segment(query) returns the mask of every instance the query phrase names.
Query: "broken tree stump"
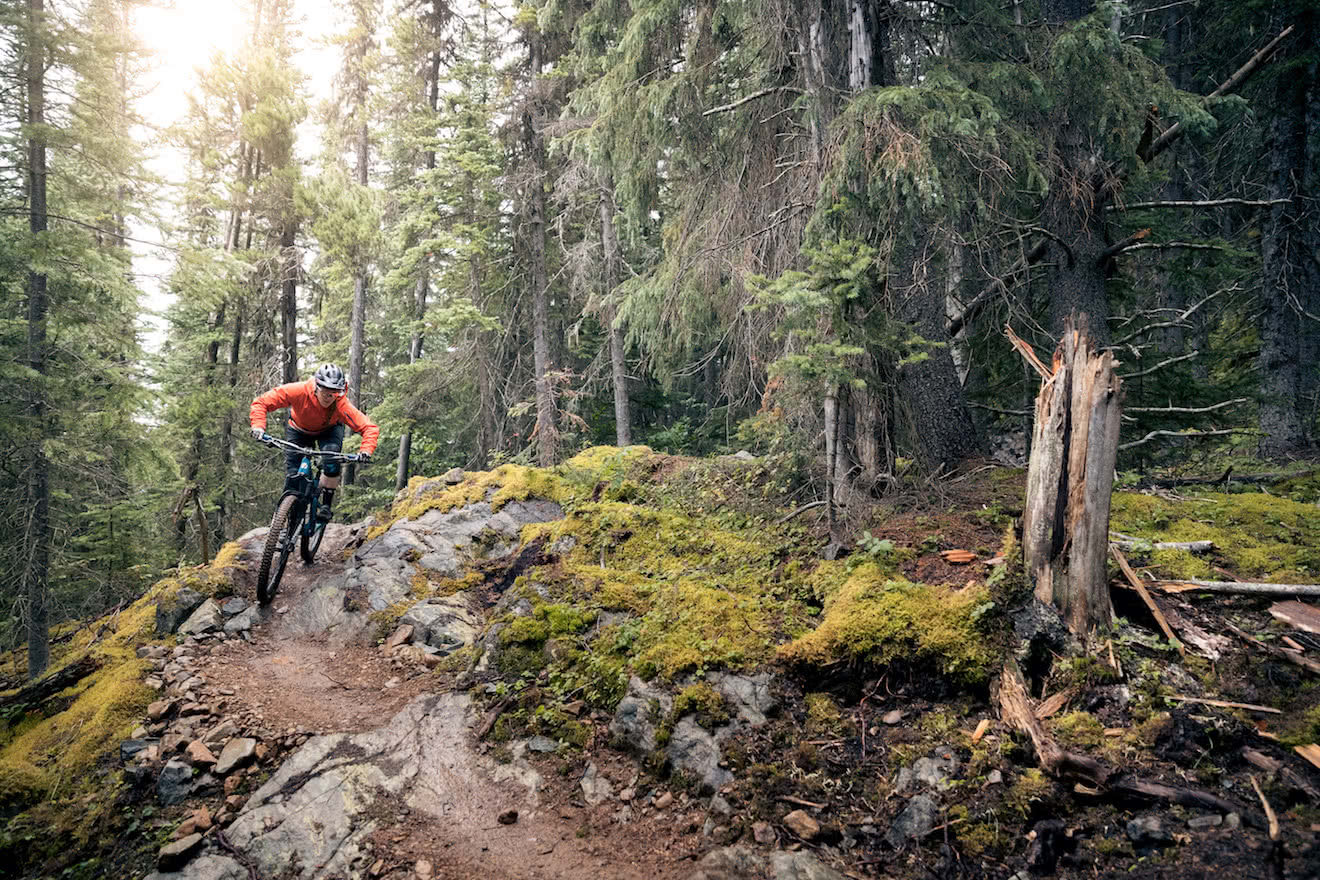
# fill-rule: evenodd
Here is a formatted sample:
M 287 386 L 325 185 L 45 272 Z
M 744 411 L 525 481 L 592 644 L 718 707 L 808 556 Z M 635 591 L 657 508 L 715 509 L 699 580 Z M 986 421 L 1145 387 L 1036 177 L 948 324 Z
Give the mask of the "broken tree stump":
M 1029 464 L 1023 527 L 1023 555 L 1037 598 L 1056 607 L 1072 631 L 1081 636 L 1111 627 L 1113 613 L 1107 585 L 1106 563 L 1108 548 L 1110 502 L 1120 429 L 1121 385 L 1112 353 L 1095 350 L 1082 317 L 1068 327 L 1054 355 L 1052 368 L 1046 368 L 1023 341 L 1005 329 L 1014 345 L 1042 375 L 1042 385 L 1036 401 L 1032 448 Z

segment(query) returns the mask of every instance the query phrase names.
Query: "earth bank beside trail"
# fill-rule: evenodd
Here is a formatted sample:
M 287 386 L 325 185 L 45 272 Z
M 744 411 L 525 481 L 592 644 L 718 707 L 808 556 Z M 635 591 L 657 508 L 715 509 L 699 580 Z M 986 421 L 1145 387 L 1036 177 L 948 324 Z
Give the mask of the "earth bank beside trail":
M 1100 656 L 1068 659 L 1066 641 L 1025 594 L 1010 525 L 1021 500 L 1020 473 L 984 468 L 953 481 L 939 509 L 899 499 L 852 522 L 858 540 L 844 559 L 821 561 L 822 534 L 808 517 L 785 518 L 797 486 L 766 459 L 679 460 L 637 448 L 593 450 L 552 471 L 513 467 L 415 482 L 375 522 L 332 527 L 316 567 L 291 567 L 272 607 L 259 613 L 241 606 L 263 530 L 248 534 L 209 569 L 157 590 L 149 605 L 157 623 L 183 630 L 176 646 L 154 644 L 145 611 L 116 631 L 147 694 L 124 700 L 118 756 L 100 764 L 118 798 L 93 816 L 89 856 L 138 877 L 158 861 L 159 877 L 401 877 L 819 877 L 1204 876 L 1209 870 L 1253 872 L 1271 852 L 1250 775 L 1282 816 L 1283 877 L 1314 876 L 1315 769 L 1286 746 L 1320 734 L 1314 687 L 1296 665 L 1259 656 L 1241 639 L 1208 642 L 1219 656 L 1177 656 L 1138 603 L 1116 592 L 1122 623 Z M 1217 812 L 1075 790 L 1041 772 L 1028 744 L 997 720 L 991 684 L 1003 656 L 1021 642 L 1037 705 L 1060 743 L 1156 782 L 1212 790 L 1236 808 Z M 1255 517 L 1254 495 L 1220 494 L 1222 549 L 1210 563 L 1261 580 L 1272 557 L 1296 577 L 1300 547 L 1320 529 L 1304 500 L 1237 534 L 1233 520 Z M 1275 640 L 1288 632 L 1270 624 L 1267 601 L 1159 596 L 1168 614 L 1215 636 L 1225 621 Z M 1195 498 L 1125 494 L 1116 499 L 1116 529 L 1153 541 L 1210 508 Z M 1276 705 L 1285 717 L 1184 701 L 1186 697 Z M 7 846 L 41 812 L 27 808 L 6 824 Z M 1155 568 L 1202 563 L 1137 553 L 1133 562 Z M 185 587 L 204 601 L 180 612 Z

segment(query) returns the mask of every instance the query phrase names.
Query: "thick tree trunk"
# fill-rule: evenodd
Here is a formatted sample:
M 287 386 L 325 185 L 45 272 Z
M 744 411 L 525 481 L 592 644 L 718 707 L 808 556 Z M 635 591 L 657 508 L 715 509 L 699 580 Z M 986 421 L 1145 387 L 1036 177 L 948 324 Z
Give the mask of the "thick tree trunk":
M 421 325 L 425 318 L 429 291 L 429 264 L 423 260 L 414 292 L 414 319 L 419 325 L 411 336 L 409 350 L 409 364 L 415 364 L 421 359 L 423 340 Z M 441 59 L 438 51 L 431 54 L 423 76 L 422 95 L 433 115 L 438 106 L 439 94 L 439 74 Z M 401 435 L 396 472 L 396 491 L 403 489 L 407 484 L 410 474 L 410 463 L 412 432 L 410 428 Z M 438 36 L 442 13 L 440 3 L 434 3 L 430 20 L 435 32 Z M 429 171 L 435 169 L 436 153 L 433 149 L 425 153 L 424 167 Z
M 539 128 L 541 115 L 534 104 L 529 103 L 523 114 L 523 135 L 531 170 L 527 196 L 529 251 L 532 291 L 532 321 L 536 414 L 537 463 L 544 468 L 553 465 L 557 457 L 557 443 L 556 408 L 550 375 L 548 284 L 545 247 L 545 182 L 547 175 L 547 158 L 543 135 Z M 529 37 L 530 67 L 533 83 L 540 76 L 542 65 L 542 37 L 532 33 Z
M 1036 417 L 1028 475 L 1023 527 L 1024 556 L 1037 598 L 1058 608 L 1071 629 L 1080 636 L 1109 628 L 1113 619 L 1106 574 L 1110 501 L 1119 434 L 1121 390 L 1111 353 L 1095 351 L 1095 342 L 1081 329 L 1067 328 L 1054 359 L 1052 374 L 1044 377 L 1035 407 Z
M 1309 447 L 1311 429 L 1310 409 L 1305 400 L 1305 389 L 1314 387 L 1315 362 L 1302 360 L 1312 350 L 1316 334 L 1313 320 L 1302 313 L 1320 296 L 1305 283 L 1316 278 L 1314 246 L 1320 242 L 1309 214 L 1307 183 L 1315 184 L 1314 173 L 1306 168 L 1309 128 L 1317 124 L 1315 107 L 1315 63 L 1293 74 L 1280 77 L 1275 90 L 1275 104 L 1270 136 L 1270 200 L 1289 198 L 1290 202 L 1271 205 L 1261 237 L 1263 280 L 1259 330 L 1261 343 L 1258 365 L 1261 398 L 1259 411 L 1260 455 L 1270 457 L 1299 452 Z M 1303 22 L 1298 39 L 1309 39 L 1316 30 Z
M 976 428 L 965 401 L 950 346 L 945 344 L 931 348 L 923 360 L 903 366 L 899 373 L 898 383 L 912 443 L 925 467 L 933 471 L 949 467 L 979 452 L 980 446 Z M 915 329 L 918 335 L 931 343 L 948 343 L 945 314 L 947 290 L 930 263 L 938 258 L 933 247 L 924 247 L 918 242 L 910 242 L 905 246 L 895 249 L 894 263 L 897 277 L 894 284 L 899 318 Z
M 362 393 L 365 329 L 368 287 L 368 271 L 365 263 L 357 267 L 354 283 L 354 294 L 351 317 L 348 382 L 348 398 L 359 410 L 364 408 Z M 364 121 L 360 127 L 357 142 L 357 154 L 356 177 L 359 186 L 366 187 L 368 179 L 369 137 L 367 125 Z M 344 482 L 351 485 L 356 480 L 356 465 L 350 462 L 344 469 Z M 365 115 L 365 106 L 358 106 L 358 113 Z M 365 105 L 365 93 L 361 102 Z
M 30 512 L 26 528 L 23 576 L 25 587 L 29 678 L 34 679 L 44 672 L 49 662 L 49 632 L 48 613 L 50 536 L 49 515 L 49 463 L 43 446 L 49 431 L 44 379 L 48 370 L 47 320 L 48 312 L 47 275 L 29 270 L 27 281 L 28 304 L 27 361 L 35 380 L 29 382 L 27 412 L 32 432 L 27 480 L 27 504 Z M 28 191 L 30 232 L 35 240 L 43 239 L 47 228 L 47 179 L 44 110 L 45 20 L 43 0 L 28 0 L 27 87 L 28 113 Z
M 605 316 L 608 323 L 616 432 L 616 444 L 621 448 L 631 445 L 631 424 L 623 332 L 617 317 L 618 307 L 610 304 L 605 310 Z M 614 191 L 612 181 L 607 174 L 602 182 L 600 197 L 600 210 L 602 235 L 603 295 L 608 299 L 612 297 L 618 284 L 619 245 L 614 220 Z

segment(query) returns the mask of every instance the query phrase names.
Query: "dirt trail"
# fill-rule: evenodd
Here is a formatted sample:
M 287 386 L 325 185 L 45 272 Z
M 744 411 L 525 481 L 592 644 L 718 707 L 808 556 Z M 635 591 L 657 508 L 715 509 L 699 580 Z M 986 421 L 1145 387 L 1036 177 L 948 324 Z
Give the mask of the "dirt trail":
M 521 777 L 497 779 L 508 768 L 488 757 L 489 747 L 473 742 L 470 716 L 467 729 L 449 739 L 443 764 L 426 768 L 427 777 L 447 779 L 447 790 L 427 791 L 426 805 L 383 797 L 369 809 L 378 829 L 370 836 L 371 876 L 389 878 L 541 878 L 555 880 L 609 876 L 626 880 L 661 880 L 690 876 L 695 855 L 705 847 L 697 814 L 625 809 L 629 821 L 620 823 L 618 814 L 625 805 L 613 800 L 588 808 L 576 783 L 585 763 L 578 757 L 533 756 Z M 275 735 L 361 733 L 381 728 L 421 694 L 441 692 L 441 680 L 421 668 L 399 667 L 373 646 L 335 644 L 324 636 L 309 636 L 285 624 L 286 611 L 343 568 L 343 551 L 353 532 L 348 527 L 331 527 L 314 567 L 291 559 L 275 599 L 252 631 L 251 643 L 227 639 L 202 659 L 201 674 L 227 698 L 227 715 L 246 716 Z M 631 765 L 614 754 L 597 755 L 602 770 L 625 780 Z M 501 811 L 517 809 L 518 821 L 504 826 L 498 820 Z M 540 775 L 534 792 L 526 785 L 527 768 Z M 431 863 L 434 873 L 417 872 L 420 861 Z M 251 562 L 260 548 L 250 545 L 244 555 Z

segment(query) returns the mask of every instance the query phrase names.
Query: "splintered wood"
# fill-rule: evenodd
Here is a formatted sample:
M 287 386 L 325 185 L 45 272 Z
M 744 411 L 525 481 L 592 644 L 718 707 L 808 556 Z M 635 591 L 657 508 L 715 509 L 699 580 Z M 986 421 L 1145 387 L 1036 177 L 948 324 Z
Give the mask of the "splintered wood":
M 1012 343 L 1042 375 L 1042 385 L 1036 400 L 1032 450 L 1028 473 L 1023 542 L 1025 560 L 1038 599 L 1056 606 L 1073 632 L 1083 636 L 1098 628 L 1107 629 L 1113 620 L 1106 573 L 1111 492 L 1119 438 L 1121 389 L 1111 352 L 1096 352 L 1080 318 L 1075 329 L 1070 325 L 1055 353 L 1051 370 L 1044 367 L 1022 340 L 1006 330 Z
M 1313 607 L 1297 601 L 1275 603 L 1270 607 L 1269 612 L 1272 616 L 1290 625 L 1299 630 L 1315 634 L 1320 634 L 1320 610 Z

